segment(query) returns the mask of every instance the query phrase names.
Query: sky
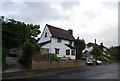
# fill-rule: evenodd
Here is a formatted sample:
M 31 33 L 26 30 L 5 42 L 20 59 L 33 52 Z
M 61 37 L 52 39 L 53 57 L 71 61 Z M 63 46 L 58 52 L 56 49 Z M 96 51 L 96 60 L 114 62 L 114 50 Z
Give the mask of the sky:
M 43 30 L 46 24 L 47 24 L 67 30 L 70 29 L 74 30 L 73 31 L 73 35 L 76 39 L 79 36 L 80 39 L 84 39 L 86 43 L 93 42 L 93 44 L 95 39 L 97 40 L 97 44 L 101 44 L 99 43 L 103 42 L 104 46 L 109 47 L 118 45 L 118 1 L 120 0 L 69 0 L 71 1 L 65 0 L 43 0 L 34 0 L 29 1 L 25 0 L 26 1 L 20 0 L 21 1 L 15 0 L 5 0 L 0 3 L 1 6 L 0 13 L 1 11 L 0 15 L 4 16 L 7 18 L 13 18 L 18 21 L 20 21 L 31 24 L 35 24 L 40 25 L 40 29 L 42 33 L 43 31 Z

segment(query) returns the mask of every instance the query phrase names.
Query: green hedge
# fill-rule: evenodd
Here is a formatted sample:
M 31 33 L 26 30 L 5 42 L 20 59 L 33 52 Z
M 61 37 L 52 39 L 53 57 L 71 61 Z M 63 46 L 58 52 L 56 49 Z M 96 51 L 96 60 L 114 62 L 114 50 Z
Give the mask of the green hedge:
M 49 53 L 45 53 L 44 56 L 45 59 L 49 59 L 49 54 L 50 56 L 50 60 L 56 60 L 56 61 L 60 59 L 56 56 L 58 55 L 54 53 L 47 54 Z
M 97 56 L 97 59 L 100 60 L 109 62 L 110 61 L 108 57 L 104 56 Z

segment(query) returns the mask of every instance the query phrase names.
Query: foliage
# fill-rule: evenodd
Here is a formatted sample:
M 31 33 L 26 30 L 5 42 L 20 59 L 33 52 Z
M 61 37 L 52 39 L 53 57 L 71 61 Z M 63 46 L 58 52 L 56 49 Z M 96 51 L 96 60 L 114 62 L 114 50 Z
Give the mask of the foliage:
M 58 55 L 54 53 L 46 54 L 45 52 L 44 57 L 45 59 L 49 59 L 49 54 L 50 56 L 50 60 L 56 60 L 56 61 L 60 59 L 56 56 Z
M 82 57 L 82 50 L 86 49 L 85 48 L 85 43 L 84 39 L 80 40 L 82 39 L 79 39 L 79 37 L 75 40 L 74 44 L 76 51 L 76 59 L 81 59 Z
M 6 66 L 5 59 L 8 54 L 8 49 L 4 47 L 2 47 L 2 70 L 3 72 L 6 68 Z
M 49 59 L 47 58 L 49 57 L 47 53 L 45 53 L 44 56 L 45 59 Z
M 102 56 L 102 50 L 96 45 L 94 45 L 92 51 L 90 53 L 97 56 Z
M 106 61 L 109 62 L 109 59 L 107 57 L 103 56 L 102 57 L 102 61 Z
M 38 44 L 34 44 L 34 54 L 41 54 L 40 51 L 40 46 Z
M 109 48 L 110 49 L 106 51 L 111 55 L 111 59 L 113 60 L 120 61 L 120 52 L 119 54 L 120 50 L 120 46 L 113 46 L 115 47 L 111 46 L 113 47 Z
M 24 51 L 24 55 L 23 56 L 19 58 L 19 62 L 24 65 L 28 64 L 26 63 L 31 64 L 32 62 L 33 51 L 34 47 L 33 44 L 30 43 L 30 42 L 26 42 L 21 46 L 23 51 Z
M 2 47 L 4 47 L 8 50 L 10 50 L 12 48 L 16 48 L 21 47 L 21 49 L 23 49 L 25 53 L 26 54 L 22 57 L 21 57 L 19 61 L 24 63 L 25 62 L 29 61 L 31 62 L 33 50 L 33 48 L 35 52 L 39 50 L 35 48 L 38 48 L 37 43 L 39 39 L 37 35 L 40 34 L 40 29 L 39 31 L 40 26 L 38 25 L 29 24 L 25 24 L 24 22 L 17 21 L 13 19 L 9 19 L 2 16 L 0 19 L 1 22 L 2 20 Z M 5 54 L 6 53 L 1 53 L 4 55 L 2 56 L 7 56 L 3 54 Z
M 3 43 L 2 41 L 3 46 L 4 46 L 9 49 L 11 48 L 15 48 L 19 46 L 25 42 L 26 40 L 32 43 L 37 43 L 37 42 L 39 38 L 37 39 L 34 38 L 37 37 L 37 36 L 40 32 L 39 28 L 41 27 L 39 25 L 25 24 L 24 22 L 16 21 L 13 19 L 7 19 L 6 17 L 6 19 L 3 17 L 1 17 L 2 23 L 2 37 Z
M 102 61 L 106 61 L 109 62 L 111 60 L 105 56 L 97 56 L 97 59 Z

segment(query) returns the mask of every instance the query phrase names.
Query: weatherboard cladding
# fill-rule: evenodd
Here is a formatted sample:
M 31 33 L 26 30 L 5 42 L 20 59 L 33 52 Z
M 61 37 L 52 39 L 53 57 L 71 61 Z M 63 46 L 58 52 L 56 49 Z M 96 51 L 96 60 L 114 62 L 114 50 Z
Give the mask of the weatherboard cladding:
M 63 39 L 68 40 L 74 41 L 75 39 L 68 31 L 63 29 L 59 28 L 46 24 L 50 31 L 52 35 L 52 37 L 55 37 Z

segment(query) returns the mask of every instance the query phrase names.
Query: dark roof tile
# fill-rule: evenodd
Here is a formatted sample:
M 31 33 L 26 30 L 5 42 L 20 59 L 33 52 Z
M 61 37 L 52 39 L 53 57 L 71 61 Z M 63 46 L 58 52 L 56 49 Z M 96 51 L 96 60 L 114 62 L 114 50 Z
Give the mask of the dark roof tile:
M 49 29 L 53 37 L 61 38 L 64 39 L 68 40 L 72 40 L 72 41 L 76 39 L 66 30 L 56 27 L 46 24 L 46 25 Z

